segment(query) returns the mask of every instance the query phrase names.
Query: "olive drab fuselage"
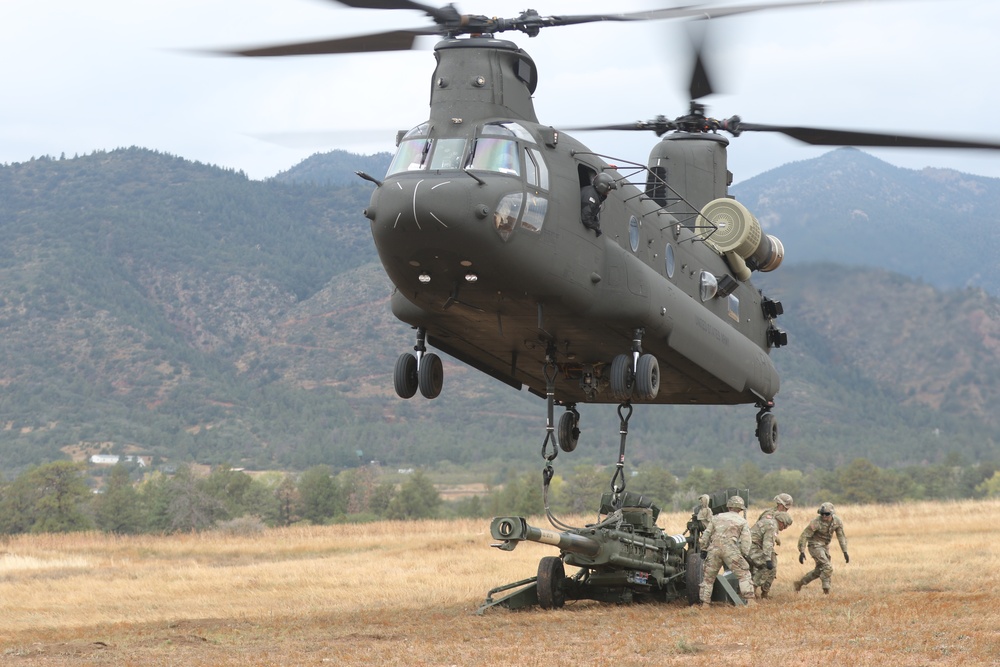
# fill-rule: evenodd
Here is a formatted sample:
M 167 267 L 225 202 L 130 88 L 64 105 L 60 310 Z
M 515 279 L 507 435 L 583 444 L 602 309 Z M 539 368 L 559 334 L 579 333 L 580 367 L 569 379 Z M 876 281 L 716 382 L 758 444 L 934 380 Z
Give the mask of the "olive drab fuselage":
M 531 58 L 510 42 L 486 37 L 443 40 L 435 49 L 438 64 L 433 79 L 429 120 L 403 135 L 389 172 L 373 194 L 366 213 L 382 264 L 393 284 L 392 309 L 397 318 L 426 332 L 427 343 L 510 385 L 545 395 L 545 359 L 554 357 L 559 373 L 555 386 L 557 402 L 620 402 L 607 391 L 607 369 L 615 356 L 627 351 L 638 330 L 643 353 L 653 354 L 662 367 L 658 394 L 646 402 L 705 404 L 769 403 L 780 388 L 770 356 L 774 313 L 767 313 L 767 301 L 745 276 L 734 275 L 732 258 L 709 242 L 711 236 L 692 222 L 690 210 L 726 196 L 725 139 L 716 135 L 670 135 L 652 152 L 649 184 L 642 190 L 580 142 L 538 122 L 530 99 L 537 79 Z M 601 172 L 611 175 L 618 184 L 601 206 L 599 236 L 581 223 L 580 190 Z M 671 156 L 678 150 L 691 155 L 686 166 Z

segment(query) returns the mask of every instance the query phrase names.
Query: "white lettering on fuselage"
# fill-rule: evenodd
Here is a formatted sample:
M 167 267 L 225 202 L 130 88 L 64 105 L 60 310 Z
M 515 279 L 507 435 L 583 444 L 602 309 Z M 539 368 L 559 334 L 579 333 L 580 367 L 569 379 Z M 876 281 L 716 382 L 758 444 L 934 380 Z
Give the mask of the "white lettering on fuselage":
M 729 346 L 729 338 L 725 333 L 707 321 L 699 317 L 696 320 L 696 326 L 707 334 L 726 346 Z

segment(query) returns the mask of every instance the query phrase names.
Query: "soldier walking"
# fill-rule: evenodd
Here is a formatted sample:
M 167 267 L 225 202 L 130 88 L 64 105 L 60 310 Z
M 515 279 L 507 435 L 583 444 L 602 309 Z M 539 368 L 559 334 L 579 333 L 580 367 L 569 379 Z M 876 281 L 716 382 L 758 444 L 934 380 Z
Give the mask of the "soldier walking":
M 834 512 L 834 505 L 825 501 L 818 510 L 818 516 L 811 521 L 803 531 L 798 541 L 799 559 L 800 564 L 805 564 L 805 550 L 808 546 L 809 553 L 815 562 L 815 568 L 793 583 L 796 592 L 815 579 L 820 578 L 824 594 L 830 593 L 833 568 L 830 558 L 829 545 L 835 533 L 845 559 L 845 563 L 849 563 L 849 555 L 847 549 L 847 539 L 844 532 L 842 520 Z
M 763 514 L 750 530 L 751 540 L 751 546 L 748 560 L 752 570 L 752 581 L 756 593 L 759 588 L 759 597 L 763 599 L 769 597 L 769 591 L 776 575 L 776 555 L 774 551 L 774 545 L 778 543 L 778 533 L 792 524 L 792 517 L 785 511 L 774 512 L 768 511 Z
M 745 510 L 745 504 L 741 496 L 732 496 L 727 502 L 728 511 L 713 516 L 700 540 L 701 555 L 705 559 L 703 580 L 700 589 L 700 599 L 702 604 L 710 604 L 712 592 L 720 567 L 723 565 L 738 576 L 740 594 L 749 606 L 755 603 L 754 590 L 746 557 L 749 553 L 751 540 L 749 527 L 746 521 L 739 512 Z

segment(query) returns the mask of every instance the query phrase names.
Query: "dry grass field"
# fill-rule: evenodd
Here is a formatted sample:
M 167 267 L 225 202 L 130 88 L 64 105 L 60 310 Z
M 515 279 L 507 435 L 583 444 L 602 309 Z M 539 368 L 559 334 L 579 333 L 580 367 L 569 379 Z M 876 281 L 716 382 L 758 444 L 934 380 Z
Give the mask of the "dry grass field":
M 779 573 L 771 598 L 748 610 L 720 604 L 703 610 L 681 603 L 622 606 L 574 602 L 559 610 L 491 611 L 481 617 L 473 613 L 491 587 L 533 575 L 540 557 L 558 553 L 546 545 L 524 544 L 509 554 L 489 548 L 488 521 L 398 523 L 281 529 L 246 537 L 218 534 L 118 538 L 97 534 L 19 536 L 0 542 L 0 664 L 13 666 L 90 665 L 593 665 L 1000 665 L 1000 501 L 838 507 L 850 542 L 851 563 L 846 566 L 835 548 L 833 594 L 823 597 L 817 581 L 796 595 L 790 582 L 808 569 L 796 561 L 795 540 L 815 508 L 793 509 L 795 524 L 784 535 Z M 688 516 L 664 513 L 658 523 L 672 533 L 682 530 Z

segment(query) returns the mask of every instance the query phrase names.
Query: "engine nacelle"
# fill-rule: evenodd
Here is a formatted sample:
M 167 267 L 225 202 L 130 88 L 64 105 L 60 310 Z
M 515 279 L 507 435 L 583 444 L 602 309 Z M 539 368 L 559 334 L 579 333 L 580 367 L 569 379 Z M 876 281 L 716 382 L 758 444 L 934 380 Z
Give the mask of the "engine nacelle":
M 751 269 L 766 272 L 776 270 L 784 258 L 784 246 L 775 236 L 763 234 L 760 224 L 747 208 L 735 199 L 727 198 L 718 198 L 705 205 L 702 209 L 695 226 L 696 232 L 704 236 L 706 243 L 725 256 L 737 277 L 742 280 L 748 279 Z

